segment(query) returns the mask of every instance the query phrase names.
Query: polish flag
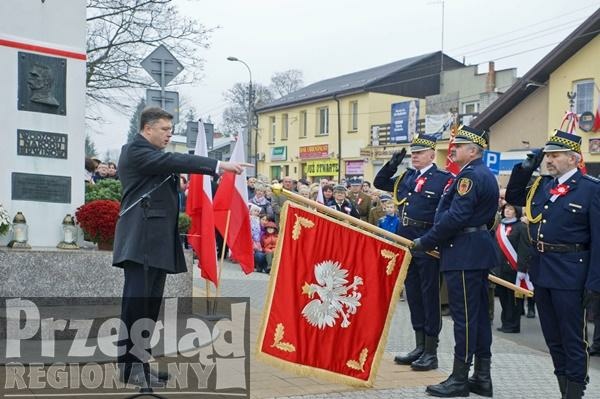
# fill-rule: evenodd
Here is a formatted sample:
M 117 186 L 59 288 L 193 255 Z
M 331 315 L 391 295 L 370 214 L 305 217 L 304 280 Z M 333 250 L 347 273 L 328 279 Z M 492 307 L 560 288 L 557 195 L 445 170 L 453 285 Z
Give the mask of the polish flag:
M 445 166 L 446 170 L 454 175 L 456 175 L 459 173 L 460 169 L 459 165 L 453 160 L 452 155 L 455 145 L 454 140 L 455 142 L 455 138 L 457 131 L 457 124 L 452 124 L 451 132 L 448 147 L 448 151 L 446 159 L 446 164 Z
M 212 190 L 210 176 L 198 174 L 191 174 L 186 205 L 186 213 L 191 217 L 191 224 L 188 235 L 188 241 L 199 260 L 199 266 L 202 277 L 213 282 L 217 287 L 218 281 L 216 248 L 213 207 L 212 198 Z M 203 121 L 198 121 L 198 133 L 195 150 L 195 155 L 207 157 L 208 155 L 205 131 Z
M 246 274 L 254 272 L 254 258 L 248 204 L 246 173 L 245 168 L 242 173 L 238 175 L 232 172 L 227 172 L 223 174 L 214 199 L 215 225 L 224 238 L 232 254 L 232 258 L 238 262 Z M 230 160 L 232 162 L 245 162 L 244 143 L 242 135 L 239 135 L 234 147 Z
M 598 102 L 598 106 L 595 115 L 593 126 L 591 130 L 594 132 L 596 132 L 600 131 L 600 99 Z

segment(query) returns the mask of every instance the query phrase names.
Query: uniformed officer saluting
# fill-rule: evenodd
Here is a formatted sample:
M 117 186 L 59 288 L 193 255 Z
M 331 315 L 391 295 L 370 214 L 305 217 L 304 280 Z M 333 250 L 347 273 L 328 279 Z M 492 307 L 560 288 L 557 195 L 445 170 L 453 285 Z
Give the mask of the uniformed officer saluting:
M 580 151 L 581 137 L 557 130 L 542 149 L 530 154 L 526 160 L 514 167 L 507 187 L 506 200 L 511 203 L 526 206 L 529 223 L 529 233 L 534 249 L 534 255 L 530 267 L 530 275 L 535 288 L 535 300 L 538 307 L 541 327 L 552 358 L 561 393 L 563 398 L 582 398 L 587 378 L 587 348 L 584 336 L 585 324 L 584 316 L 585 300 L 598 295 L 600 288 L 600 184 L 597 179 L 582 174 L 577 167 L 581 159 Z M 537 177 L 531 187 L 527 187 L 533 172 L 541 163 L 544 156 L 549 176 Z M 586 288 L 591 291 L 584 297 L 584 292 Z
M 426 392 L 433 396 L 444 397 L 467 396 L 472 392 L 484 396 L 492 396 L 492 383 L 490 374 L 491 352 L 491 325 L 488 315 L 488 270 L 496 265 L 496 260 L 493 240 L 487 226 L 495 217 L 499 195 L 498 185 L 493 174 L 482 161 L 483 150 L 487 145 L 487 134 L 463 125 L 458 130 L 455 140 L 456 146 L 455 161 L 462 167 L 455 180 L 441 199 L 436 212 L 434 225 L 425 235 L 414 240 L 414 250 L 429 250 L 439 245 L 440 257 L 440 268 L 447 283 L 450 309 L 454 324 L 454 336 L 455 340 L 453 372 L 448 379 L 437 385 L 428 386 Z M 475 372 L 472 378 L 468 380 L 468 374 L 473 355 L 475 355 Z
M 407 151 L 403 150 L 393 155 L 392 159 L 382 168 L 375 178 L 374 183 L 375 187 L 382 190 L 393 192 L 395 202 L 398 206 L 401 222 L 397 234 L 410 239 L 418 237 L 426 233 L 433 225 L 435 211 L 444 189 L 453 178 L 449 172 L 439 170 L 434 163 L 436 138 L 429 135 L 422 135 L 414 139 L 410 147 L 412 166 L 416 169 L 409 169 L 397 179 L 392 178 Z M 406 294 L 411 316 L 411 323 L 415 332 L 416 348 L 404 356 L 395 356 L 394 361 L 399 364 L 411 365 L 414 370 L 424 371 L 438 368 L 437 350 L 439 333 L 441 329 L 440 300 L 439 290 L 440 286 L 439 263 L 437 259 L 420 251 L 414 252 L 405 282 Z

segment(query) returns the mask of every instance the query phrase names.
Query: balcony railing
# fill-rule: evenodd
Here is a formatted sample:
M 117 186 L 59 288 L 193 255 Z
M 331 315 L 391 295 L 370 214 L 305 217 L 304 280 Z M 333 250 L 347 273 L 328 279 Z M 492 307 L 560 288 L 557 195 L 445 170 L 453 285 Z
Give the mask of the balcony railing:
M 370 145 L 375 147 L 378 146 L 386 146 L 400 144 L 391 140 L 390 135 L 390 128 L 391 124 L 380 124 L 378 125 L 371 125 L 371 130 L 370 128 L 371 136 Z M 472 113 L 468 114 L 459 114 L 459 124 L 464 121 L 468 122 L 475 117 L 479 113 Z M 421 134 L 425 132 L 425 119 L 417 119 L 416 133 Z M 449 138 L 449 133 L 442 135 L 442 140 Z M 374 126 L 378 128 L 378 133 L 373 135 L 373 130 Z

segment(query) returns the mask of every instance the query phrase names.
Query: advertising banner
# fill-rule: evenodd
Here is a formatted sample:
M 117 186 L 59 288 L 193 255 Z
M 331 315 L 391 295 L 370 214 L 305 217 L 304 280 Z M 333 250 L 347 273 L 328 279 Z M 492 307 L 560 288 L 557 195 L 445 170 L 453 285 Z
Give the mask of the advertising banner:
M 406 143 L 411 141 L 417 129 L 417 124 L 419 105 L 418 99 L 392 104 L 391 109 L 390 141 L 394 143 Z

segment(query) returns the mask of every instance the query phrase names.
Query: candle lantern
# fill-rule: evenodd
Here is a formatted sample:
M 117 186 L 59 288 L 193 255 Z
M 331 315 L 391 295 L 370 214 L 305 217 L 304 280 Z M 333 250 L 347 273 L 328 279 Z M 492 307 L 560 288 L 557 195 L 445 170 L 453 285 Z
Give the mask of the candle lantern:
M 9 242 L 8 246 L 12 248 L 27 249 L 31 249 L 31 246 L 27 243 L 28 239 L 28 226 L 25 217 L 22 212 L 17 212 L 13 220 L 13 224 L 12 228 L 13 232 L 13 240 Z
M 79 246 L 77 244 L 77 228 L 75 225 L 75 220 L 71 214 L 67 214 L 63 220 L 62 225 L 63 235 L 63 239 L 57 246 L 58 248 L 63 249 L 79 249 Z

